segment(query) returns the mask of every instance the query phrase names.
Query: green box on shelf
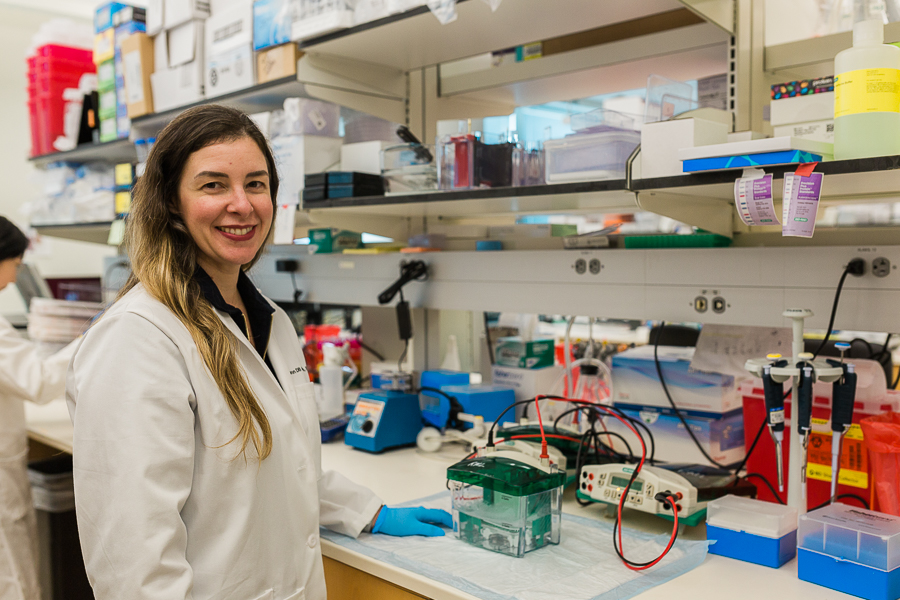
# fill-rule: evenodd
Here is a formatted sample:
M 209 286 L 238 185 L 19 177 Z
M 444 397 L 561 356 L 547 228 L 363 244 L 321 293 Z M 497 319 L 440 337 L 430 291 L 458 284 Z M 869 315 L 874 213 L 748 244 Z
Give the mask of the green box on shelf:
M 115 70 L 114 59 L 110 59 L 101 63 L 97 67 L 97 75 L 98 79 L 97 83 L 99 92 L 115 90 L 116 86 Z
M 100 142 L 106 142 L 118 140 L 117 129 L 117 120 L 114 114 L 111 118 L 100 118 L 99 123 L 99 136 Z
M 544 339 L 524 341 L 519 337 L 505 337 L 498 339 L 495 351 L 495 358 L 496 364 L 505 366 L 532 369 L 538 369 L 554 365 L 554 339 Z
M 725 236 L 709 233 L 697 233 L 684 235 L 676 234 L 644 235 L 638 236 L 626 236 L 624 240 L 626 249 L 661 248 L 707 248 L 726 247 L 730 245 L 732 240 Z
M 355 249 L 363 247 L 360 233 L 332 228 L 325 228 L 321 229 L 309 229 L 310 246 L 316 246 L 315 253 L 339 253 L 346 249 Z
M 117 116 L 116 90 L 114 89 L 101 92 L 98 95 L 99 102 L 98 111 L 98 115 L 100 119 L 110 119 L 115 120 Z

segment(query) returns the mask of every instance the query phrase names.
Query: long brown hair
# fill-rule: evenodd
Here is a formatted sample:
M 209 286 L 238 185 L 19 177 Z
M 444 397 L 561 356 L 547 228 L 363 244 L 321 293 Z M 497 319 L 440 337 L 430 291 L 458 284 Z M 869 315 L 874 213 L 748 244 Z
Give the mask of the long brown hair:
M 237 341 L 205 298 L 194 276 L 197 266 L 198 249 L 180 214 L 179 186 L 184 168 L 193 153 L 210 145 L 247 138 L 255 142 L 265 157 L 269 175 L 269 188 L 274 210 L 278 187 L 278 178 L 273 155 L 263 134 L 247 115 L 237 110 L 217 105 L 205 105 L 186 110 L 175 118 L 159 135 L 148 157 L 145 170 L 134 186 L 131 215 L 127 219 L 125 243 L 131 261 L 132 275 L 119 293 L 120 298 L 139 283 L 154 297 L 170 309 L 188 330 L 210 372 L 239 426 L 238 432 L 226 445 L 239 438 L 241 443 L 240 455 L 246 456 L 247 447 L 251 442 L 260 460 L 266 458 L 272 449 L 272 433 L 268 419 L 247 381 L 237 357 Z M 252 261 L 242 268 L 247 270 L 258 260 L 267 244 L 263 244 Z M 270 221 L 267 242 L 273 230 Z

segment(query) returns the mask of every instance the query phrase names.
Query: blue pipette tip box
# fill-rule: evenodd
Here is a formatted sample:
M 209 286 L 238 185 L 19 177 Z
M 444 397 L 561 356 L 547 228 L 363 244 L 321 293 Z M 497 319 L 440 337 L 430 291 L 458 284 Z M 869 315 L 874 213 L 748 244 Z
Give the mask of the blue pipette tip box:
M 792 508 L 748 498 L 728 495 L 712 501 L 707 505 L 707 539 L 715 542 L 709 546 L 709 553 L 775 568 L 782 566 L 796 555 L 797 543 L 797 510 Z
M 801 516 L 798 531 L 798 575 L 800 579 L 869 600 L 894 600 L 900 597 L 900 517 L 880 513 L 842 504 L 833 504 Z

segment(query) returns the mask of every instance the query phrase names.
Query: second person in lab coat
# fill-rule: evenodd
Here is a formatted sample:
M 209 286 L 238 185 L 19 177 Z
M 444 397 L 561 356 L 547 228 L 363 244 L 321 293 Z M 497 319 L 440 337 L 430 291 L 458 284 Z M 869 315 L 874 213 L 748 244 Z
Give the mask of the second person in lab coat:
M 34 343 L 22 337 L 5 318 L 0 317 L 0 600 L 40 600 L 41 595 L 38 584 L 37 551 L 37 529 L 27 469 L 28 446 L 24 402 L 29 401 L 41 404 L 64 397 L 65 389 L 65 372 L 74 348 L 72 344 L 49 357 L 42 357 Z M 28 238 L 9 220 L 0 215 L 0 291 L 16 281 L 18 269 L 29 243 Z
M 271 232 L 278 182 L 273 156 L 262 134 L 246 114 L 211 104 L 183 112 L 159 136 L 135 189 L 126 241 L 134 273 L 116 301 L 85 335 L 69 370 L 68 399 L 74 426 L 74 473 L 78 524 L 87 572 L 97 600 L 326 599 L 318 531 L 320 525 L 353 537 L 365 530 L 396 535 L 443 535 L 443 529 L 426 521 L 452 526 L 447 512 L 388 508 L 369 490 L 321 467 L 319 426 L 313 392 L 298 339 L 287 315 L 257 291 L 244 272 L 258 259 Z

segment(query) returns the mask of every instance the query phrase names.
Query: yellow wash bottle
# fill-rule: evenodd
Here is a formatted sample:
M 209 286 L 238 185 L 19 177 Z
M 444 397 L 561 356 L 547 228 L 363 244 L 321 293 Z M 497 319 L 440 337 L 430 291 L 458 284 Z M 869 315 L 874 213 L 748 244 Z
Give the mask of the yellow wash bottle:
M 900 154 L 900 48 L 884 44 L 883 23 L 875 18 L 858 22 L 853 27 L 853 47 L 837 54 L 835 58 L 835 98 L 834 159 L 850 159 Z

